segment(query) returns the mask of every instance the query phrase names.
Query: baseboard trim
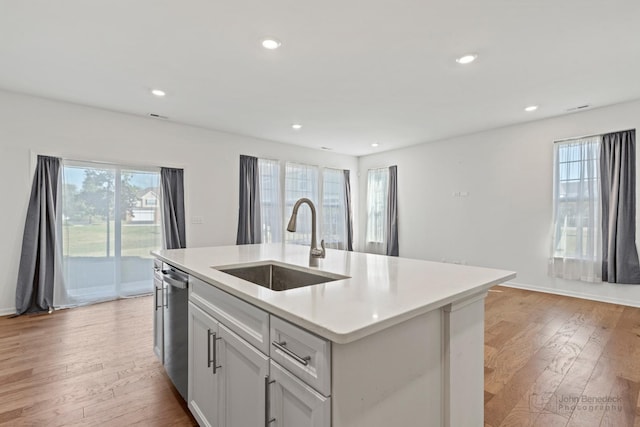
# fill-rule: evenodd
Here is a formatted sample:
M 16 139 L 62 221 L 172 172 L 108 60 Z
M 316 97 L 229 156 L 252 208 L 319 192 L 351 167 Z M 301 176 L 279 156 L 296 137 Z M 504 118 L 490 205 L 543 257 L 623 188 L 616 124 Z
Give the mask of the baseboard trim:
M 15 307 L 13 308 L 1 308 L 0 311 L 0 316 L 5 316 L 12 315 L 16 313 Z
M 514 282 L 506 282 L 501 285 L 503 286 L 534 291 L 584 299 L 601 302 L 616 304 L 640 308 L 640 302 L 630 301 L 608 296 L 603 296 L 588 294 L 561 289 L 550 288 Z M 627 287 L 632 285 L 623 285 Z

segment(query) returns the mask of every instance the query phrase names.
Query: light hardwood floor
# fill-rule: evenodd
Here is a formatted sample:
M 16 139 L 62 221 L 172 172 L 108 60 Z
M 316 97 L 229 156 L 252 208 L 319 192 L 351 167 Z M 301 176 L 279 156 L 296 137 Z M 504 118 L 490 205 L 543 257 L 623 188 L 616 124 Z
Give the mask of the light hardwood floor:
M 640 427 L 640 309 L 548 294 L 495 286 L 489 294 L 486 303 L 485 332 L 485 427 L 514 426 L 534 426 L 547 427 L 564 426 L 587 427 L 593 426 Z
M 191 417 L 152 351 L 152 317 L 153 303 L 151 297 L 141 297 L 58 311 L 50 315 L 24 316 L 16 318 L 0 317 L 0 425 L 13 426 L 141 426 L 188 426 L 197 425 Z
M 485 426 L 577 426 L 640 427 L 640 309 L 496 286 L 487 298 L 485 332 Z M 83 425 L 118 426 L 196 426 L 152 351 L 152 297 L 143 297 L 60 311 L 47 315 L 0 318 L 0 426 L 64 426 Z M 583 399 L 608 399 L 610 403 L 587 403 Z

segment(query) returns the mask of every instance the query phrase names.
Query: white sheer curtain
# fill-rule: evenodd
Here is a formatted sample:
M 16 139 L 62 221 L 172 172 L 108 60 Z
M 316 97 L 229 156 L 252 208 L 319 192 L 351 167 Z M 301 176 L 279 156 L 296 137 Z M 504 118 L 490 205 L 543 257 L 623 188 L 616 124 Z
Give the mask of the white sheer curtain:
M 566 279 L 593 282 L 601 282 L 602 254 L 600 186 L 599 157 L 601 140 L 600 136 L 555 143 L 554 202 L 552 244 L 549 275 Z
M 371 253 L 386 254 L 386 222 L 388 195 L 389 168 L 381 168 L 369 170 L 367 177 L 367 221 L 365 251 Z
M 260 193 L 262 232 L 262 243 L 274 243 L 282 241 L 283 226 L 282 211 L 282 204 L 280 190 L 280 162 L 277 160 L 259 159 L 258 164 L 260 179 Z
M 345 175 L 343 170 L 324 168 L 322 171 L 323 178 L 322 193 L 322 205 L 320 208 L 322 212 L 322 218 L 320 232 L 319 236 L 324 239 L 327 248 L 341 249 L 344 250 L 347 246 L 347 231 L 346 222 L 347 218 L 346 205 L 345 180 Z
M 67 307 L 150 293 L 153 289 L 153 259 L 149 251 L 160 249 L 162 245 L 162 232 L 160 220 L 159 186 L 160 172 L 153 167 L 146 170 L 126 168 L 116 165 L 63 161 L 62 176 L 62 195 L 61 228 L 62 239 L 63 285 L 55 288 L 54 307 Z
M 314 166 L 292 163 L 287 163 L 285 174 L 285 210 L 284 221 L 288 222 L 293 210 L 293 206 L 298 199 L 305 197 L 311 200 L 316 207 L 319 208 L 319 182 L 318 178 L 319 174 L 318 167 Z M 311 241 L 311 211 L 306 205 L 301 207 L 298 212 L 297 225 L 297 230 L 293 233 L 287 232 L 285 235 L 285 242 L 304 245 L 309 245 Z

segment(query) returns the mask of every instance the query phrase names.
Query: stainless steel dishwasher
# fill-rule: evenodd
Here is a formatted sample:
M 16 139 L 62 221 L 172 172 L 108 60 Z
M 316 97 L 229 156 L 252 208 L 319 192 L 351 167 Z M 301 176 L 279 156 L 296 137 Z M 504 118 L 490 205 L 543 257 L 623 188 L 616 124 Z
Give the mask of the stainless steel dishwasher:
M 164 366 L 166 371 L 176 388 L 186 402 L 187 396 L 188 366 L 188 274 L 166 264 L 163 270 L 163 318 Z

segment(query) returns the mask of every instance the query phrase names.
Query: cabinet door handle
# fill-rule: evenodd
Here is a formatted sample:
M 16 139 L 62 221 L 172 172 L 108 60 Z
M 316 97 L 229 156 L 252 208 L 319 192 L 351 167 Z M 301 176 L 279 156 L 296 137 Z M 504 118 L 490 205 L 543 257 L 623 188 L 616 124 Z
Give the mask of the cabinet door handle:
M 211 336 L 215 336 L 215 333 L 211 333 L 211 329 L 208 329 L 207 344 L 207 367 L 210 368 L 212 363 L 211 352 Z M 214 344 L 215 346 L 215 342 L 214 340 Z
M 162 304 L 158 305 L 158 291 L 161 289 L 157 287 L 154 287 L 155 291 L 154 295 L 155 299 L 155 311 L 157 311 L 160 307 L 161 309 Z
M 211 334 L 209 335 L 213 337 L 213 360 L 210 361 L 210 365 L 208 366 L 213 366 L 213 374 L 215 375 L 217 372 L 217 370 L 222 368 L 222 366 L 217 364 L 217 345 L 216 341 L 221 339 L 219 336 L 218 338 L 216 333 L 209 333 Z
M 273 341 L 271 344 L 292 358 L 297 362 L 305 366 L 307 366 L 310 360 L 311 360 L 311 356 L 306 356 L 302 357 L 296 354 L 292 351 L 286 347 L 286 341 L 276 342 L 278 341 Z
M 269 385 L 275 383 L 275 380 L 269 381 L 269 377 L 265 375 L 264 379 L 265 395 L 265 427 L 269 427 L 269 424 L 276 421 L 276 419 L 274 418 L 270 418 L 269 414 L 270 410 L 270 390 Z
M 169 304 L 168 303 L 169 298 L 168 297 L 168 286 L 166 286 L 162 285 L 164 286 L 163 291 L 164 289 L 164 298 L 163 296 L 164 302 L 164 307 L 168 309 Z

